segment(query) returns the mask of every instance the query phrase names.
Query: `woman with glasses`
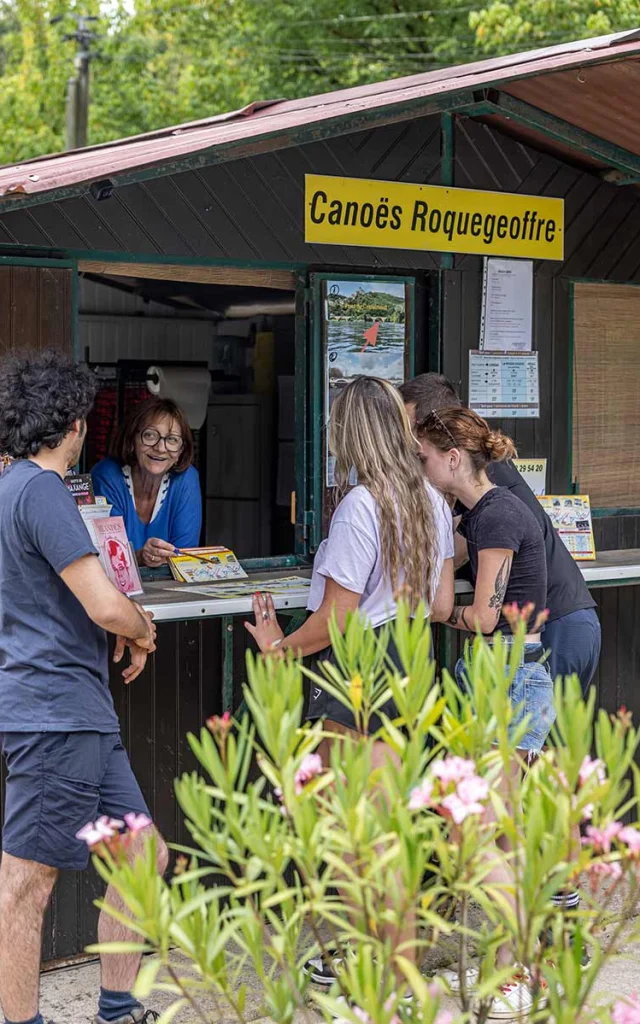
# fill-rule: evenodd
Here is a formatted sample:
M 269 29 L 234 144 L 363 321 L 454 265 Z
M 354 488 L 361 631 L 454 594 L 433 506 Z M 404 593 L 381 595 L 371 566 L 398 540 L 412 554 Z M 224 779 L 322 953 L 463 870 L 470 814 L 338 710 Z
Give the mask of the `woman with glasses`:
M 202 502 L 198 472 L 192 465 L 193 451 L 193 437 L 184 413 L 169 399 L 153 398 L 134 408 L 123 423 L 112 444 L 110 457 L 99 462 L 91 471 L 96 495 L 103 495 L 112 506 L 112 515 L 123 517 L 128 536 L 136 551 L 139 564 L 154 568 L 162 566 L 178 549 L 198 546 L 202 522 Z

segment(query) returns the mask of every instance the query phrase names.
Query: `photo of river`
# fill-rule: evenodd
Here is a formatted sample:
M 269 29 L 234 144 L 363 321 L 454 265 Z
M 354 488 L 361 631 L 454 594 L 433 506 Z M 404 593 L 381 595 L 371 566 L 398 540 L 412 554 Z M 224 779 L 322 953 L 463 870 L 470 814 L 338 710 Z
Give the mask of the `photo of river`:
M 406 300 L 404 283 L 327 281 L 325 303 L 325 410 L 327 422 L 333 401 L 338 392 L 358 375 L 373 376 L 387 380 L 397 387 L 405 380 L 406 326 Z M 327 450 L 326 469 L 326 481 L 328 488 L 335 485 L 333 460 Z

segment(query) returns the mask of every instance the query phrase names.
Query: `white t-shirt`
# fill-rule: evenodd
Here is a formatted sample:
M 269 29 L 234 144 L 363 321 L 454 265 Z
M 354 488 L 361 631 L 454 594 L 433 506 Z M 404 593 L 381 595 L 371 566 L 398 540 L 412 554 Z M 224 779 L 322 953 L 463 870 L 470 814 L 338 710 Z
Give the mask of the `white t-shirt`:
M 319 608 L 324 597 L 325 580 L 328 576 L 344 588 L 361 595 L 359 607 L 374 628 L 395 618 L 397 606 L 391 581 L 383 571 L 378 509 L 374 498 L 365 486 L 359 485 L 351 490 L 341 501 L 332 517 L 328 538 L 321 543 L 315 557 L 307 609 L 313 612 Z M 433 577 L 433 595 L 437 589 L 444 559 L 454 557 L 452 514 L 442 495 L 425 481 L 426 488 L 431 499 L 436 533 L 436 554 Z M 400 570 L 398 585 L 402 585 L 405 576 Z

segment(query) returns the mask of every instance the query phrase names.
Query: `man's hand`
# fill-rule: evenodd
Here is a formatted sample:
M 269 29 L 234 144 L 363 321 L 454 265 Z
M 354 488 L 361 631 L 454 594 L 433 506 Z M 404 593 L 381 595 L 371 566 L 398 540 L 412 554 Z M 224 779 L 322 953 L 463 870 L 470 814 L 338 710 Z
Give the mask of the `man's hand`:
M 134 638 L 138 646 L 150 652 L 155 651 L 156 627 L 153 621 L 153 613 L 146 610 L 136 601 L 132 601 L 138 611 L 147 624 L 148 630 L 147 636 Z
M 122 659 L 126 647 L 128 647 L 130 652 L 130 664 L 123 670 L 122 674 L 125 684 L 128 684 L 138 677 L 146 665 L 148 654 L 155 650 L 155 645 L 149 649 L 141 646 L 135 641 L 119 636 L 116 639 L 116 643 L 113 656 L 114 663 L 119 663 Z
M 130 664 L 123 670 L 122 674 L 125 684 L 129 684 L 140 675 L 146 664 L 148 654 L 155 651 L 156 627 L 152 620 L 152 613 L 146 611 L 134 601 L 138 610 L 148 623 L 149 631 L 148 636 L 134 640 L 117 635 L 113 658 L 114 663 L 119 663 L 123 657 L 125 648 L 129 647 L 130 657 Z

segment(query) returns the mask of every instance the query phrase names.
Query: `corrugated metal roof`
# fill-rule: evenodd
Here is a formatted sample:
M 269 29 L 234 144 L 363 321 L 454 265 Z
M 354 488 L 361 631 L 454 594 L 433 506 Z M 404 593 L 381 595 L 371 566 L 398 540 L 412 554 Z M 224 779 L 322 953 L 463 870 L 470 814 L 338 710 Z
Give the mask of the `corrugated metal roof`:
M 50 191 L 65 195 L 81 193 L 89 183 L 109 178 L 116 186 L 161 173 L 174 173 L 188 166 L 190 159 L 200 156 L 202 165 L 359 129 L 367 124 L 388 123 L 438 110 L 448 97 L 497 86 L 600 136 L 640 154 L 640 117 L 631 99 L 638 93 L 630 84 L 640 79 L 640 69 L 635 59 L 640 55 L 640 29 L 631 32 L 599 37 L 354 88 L 288 101 L 263 101 L 226 114 L 72 152 L 54 155 L 0 168 L 0 193 L 4 207 L 42 202 Z M 617 114 L 611 105 L 624 100 L 624 111 Z

